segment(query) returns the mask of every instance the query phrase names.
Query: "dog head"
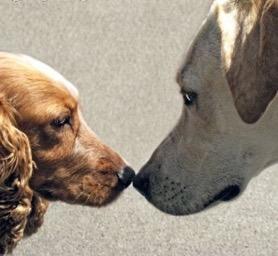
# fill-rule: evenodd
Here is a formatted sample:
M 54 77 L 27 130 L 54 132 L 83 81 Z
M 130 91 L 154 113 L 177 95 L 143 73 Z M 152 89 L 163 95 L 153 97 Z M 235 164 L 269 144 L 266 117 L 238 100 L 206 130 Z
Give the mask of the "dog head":
M 26 56 L 1 53 L 0 58 L 0 172 L 0 250 L 6 247 L 11 248 L 22 235 L 24 229 L 33 204 L 45 211 L 39 196 L 52 200 L 62 200 L 66 202 L 98 206 L 104 205 L 112 200 L 126 187 L 130 184 L 134 174 L 133 170 L 127 166 L 125 162 L 117 153 L 100 141 L 83 119 L 78 101 L 78 94 L 76 88 L 50 67 L 38 61 Z M 33 194 L 36 194 L 36 200 L 32 200 Z
M 13 117 L 15 127 L 27 136 L 35 167 L 30 182 L 30 186 L 39 193 L 51 199 L 58 199 L 73 203 L 84 203 L 92 205 L 101 205 L 109 201 L 123 188 L 130 184 L 133 172 L 119 155 L 101 141 L 87 125 L 82 115 L 78 101 L 78 93 L 75 87 L 58 73 L 48 66 L 30 57 L 19 55 L 14 55 L 2 53 L 0 57 L 0 84 L 2 95 L 2 102 L 5 101 L 7 112 Z
M 276 95 L 278 86 L 278 37 L 275 31 L 278 26 L 278 1 L 241 1 L 219 0 L 214 3 L 207 19 L 190 48 L 185 61 L 177 76 L 177 81 L 180 86 L 184 104 L 183 112 L 177 125 L 173 130 L 155 151 L 149 161 L 141 170 L 134 180 L 134 186 L 153 204 L 162 211 L 176 215 L 183 215 L 200 211 L 215 202 L 231 200 L 241 193 L 253 176 L 257 175 L 262 170 L 278 160 L 277 131 L 278 119 L 275 113 L 278 103 Z

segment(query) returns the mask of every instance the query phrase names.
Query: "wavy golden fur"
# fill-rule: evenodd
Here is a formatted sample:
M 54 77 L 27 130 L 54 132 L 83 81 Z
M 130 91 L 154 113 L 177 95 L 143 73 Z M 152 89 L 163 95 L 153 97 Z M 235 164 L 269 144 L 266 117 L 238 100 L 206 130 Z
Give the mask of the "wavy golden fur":
M 4 253 L 6 248 L 10 252 L 17 242 L 22 238 L 29 214 L 31 210 L 32 191 L 29 186 L 29 180 L 32 174 L 32 161 L 31 152 L 27 136 L 15 127 L 15 117 L 14 119 L 15 110 L 8 104 L 3 96 L 0 96 L 0 125 L 1 129 L 0 136 L 0 253 Z
M 26 56 L 0 53 L 0 190 L 0 255 L 11 251 L 22 237 L 36 232 L 43 222 L 43 217 L 48 207 L 48 200 L 61 200 L 71 203 L 76 203 L 94 206 L 100 206 L 109 202 L 115 198 L 123 188 L 129 185 L 134 175 L 130 168 L 127 176 L 123 171 L 127 170 L 126 164 L 119 155 L 110 148 L 102 143 L 90 129 L 85 122 L 81 114 L 75 88 L 58 73 L 45 64 Z

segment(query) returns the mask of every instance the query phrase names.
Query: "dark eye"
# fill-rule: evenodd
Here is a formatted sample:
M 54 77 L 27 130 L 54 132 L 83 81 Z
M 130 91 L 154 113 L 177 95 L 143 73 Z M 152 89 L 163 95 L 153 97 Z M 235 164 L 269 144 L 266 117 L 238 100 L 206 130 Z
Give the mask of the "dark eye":
M 66 116 L 66 117 L 56 119 L 51 122 L 51 125 L 57 128 L 60 128 L 66 125 L 71 125 L 71 118 L 70 116 Z
M 198 94 L 197 96 L 197 93 L 193 92 L 183 92 L 184 103 L 186 106 L 190 106 L 196 102 L 197 98 Z

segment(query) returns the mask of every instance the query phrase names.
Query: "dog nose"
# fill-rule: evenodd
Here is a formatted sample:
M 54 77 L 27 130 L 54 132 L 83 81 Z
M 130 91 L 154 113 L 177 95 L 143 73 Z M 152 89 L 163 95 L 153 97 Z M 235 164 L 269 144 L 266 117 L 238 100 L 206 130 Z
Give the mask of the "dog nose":
M 136 175 L 133 181 L 133 185 L 143 196 L 147 197 L 149 192 L 149 179 L 148 175 L 143 175 L 139 173 L 140 174 Z
M 129 186 L 131 183 L 135 175 L 135 173 L 133 169 L 131 167 L 127 166 L 124 168 L 117 174 L 120 184 L 124 186 L 125 188 Z

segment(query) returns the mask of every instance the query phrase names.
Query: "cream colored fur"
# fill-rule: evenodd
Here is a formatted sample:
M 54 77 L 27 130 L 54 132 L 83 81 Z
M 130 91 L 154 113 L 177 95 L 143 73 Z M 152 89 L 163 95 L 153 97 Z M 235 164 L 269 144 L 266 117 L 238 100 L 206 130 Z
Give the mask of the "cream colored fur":
M 277 95 L 269 104 L 259 120 L 251 124 L 246 123 L 240 116 L 235 105 L 226 74 L 232 64 L 232 58 L 239 34 L 241 29 L 243 43 L 256 22 L 258 10 L 258 1 L 244 1 L 253 6 L 248 13 L 244 8 L 243 1 L 217 0 L 213 3 L 209 14 L 192 44 L 184 62 L 178 74 L 178 81 L 183 91 L 195 91 L 198 95 L 197 103 L 189 107 L 185 106 L 179 121 L 173 130 L 157 149 L 145 167 L 139 173 L 149 177 L 149 201 L 160 209 L 171 214 L 183 215 L 203 210 L 213 199 L 220 192 L 227 187 L 237 185 L 242 192 L 251 179 L 267 167 L 278 161 L 278 117 L 277 113 L 278 107 L 278 99 Z

